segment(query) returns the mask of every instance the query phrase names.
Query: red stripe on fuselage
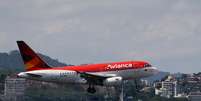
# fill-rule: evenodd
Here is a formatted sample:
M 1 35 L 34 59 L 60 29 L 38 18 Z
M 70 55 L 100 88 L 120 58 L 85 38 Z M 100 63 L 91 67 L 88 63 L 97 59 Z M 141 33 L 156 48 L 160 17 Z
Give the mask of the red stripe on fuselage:
M 84 65 L 76 66 L 72 66 L 58 67 L 49 69 L 47 70 L 69 70 L 83 72 L 98 72 L 113 71 L 123 70 L 132 69 L 139 69 L 144 68 L 144 65 L 147 64 L 148 64 L 148 62 L 142 61 L 127 61 L 125 62 L 116 62 L 112 63 L 96 64 Z M 36 71 L 36 69 L 39 70 L 44 70 L 43 68 L 35 68 Z M 48 69 L 45 69 L 45 71 L 46 70 Z

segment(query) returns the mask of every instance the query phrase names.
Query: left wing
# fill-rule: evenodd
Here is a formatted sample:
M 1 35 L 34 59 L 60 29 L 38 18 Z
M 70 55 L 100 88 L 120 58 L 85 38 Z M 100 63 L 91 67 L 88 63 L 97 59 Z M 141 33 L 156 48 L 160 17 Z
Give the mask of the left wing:
M 87 80 L 87 83 L 90 84 L 100 85 L 103 86 L 104 84 L 104 80 L 106 80 L 108 78 L 114 77 L 117 75 L 113 74 L 100 74 L 94 73 L 80 72 L 76 72 L 81 75 L 79 76 Z
M 37 78 L 41 78 L 43 76 L 36 74 L 30 73 L 26 73 L 28 76 Z

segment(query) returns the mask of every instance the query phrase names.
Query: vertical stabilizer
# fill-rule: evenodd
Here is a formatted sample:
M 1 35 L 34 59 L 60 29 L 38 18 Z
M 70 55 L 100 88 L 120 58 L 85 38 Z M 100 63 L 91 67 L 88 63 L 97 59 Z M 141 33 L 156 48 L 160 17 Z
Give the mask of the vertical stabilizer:
M 52 67 L 48 66 L 49 65 L 45 63 L 32 49 L 23 41 L 17 41 L 17 44 L 19 48 L 24 64 L 27 71 L 33 70 L 44 69 L 50 68 Z

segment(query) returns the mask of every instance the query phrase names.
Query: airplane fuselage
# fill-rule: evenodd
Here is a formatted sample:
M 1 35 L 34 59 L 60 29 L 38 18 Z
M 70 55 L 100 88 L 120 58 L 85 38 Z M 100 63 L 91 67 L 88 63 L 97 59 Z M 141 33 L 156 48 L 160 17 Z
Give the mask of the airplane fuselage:
M 101 64 L 97 64 L 78 66 L 72 66 L 53 68 L 49 69 L 35 70 L 24 72 L 19 73 L 18 76 L 21 77 L 30 79 L 37 80 L 52 82 L 64 83 L 87 84 L 87 80 L 82 77 L 80 73 L 83 72 L 85 72 L 93 75 L 97 75 L 105 77 L 118 77 L 113 79 L 119 79 L 120 81 L 125 80 L 140 78 L 141 78 L 153 75 L 157 73 L 159 71 L 154 67 L 153 67 L 146 62 L 140 61 L 130 61 L 128 62 L 120 62 Z M 117 85 L 119 83 L 104 83 L 104 81 L 102 85 L 113 86 L 113 85 Z

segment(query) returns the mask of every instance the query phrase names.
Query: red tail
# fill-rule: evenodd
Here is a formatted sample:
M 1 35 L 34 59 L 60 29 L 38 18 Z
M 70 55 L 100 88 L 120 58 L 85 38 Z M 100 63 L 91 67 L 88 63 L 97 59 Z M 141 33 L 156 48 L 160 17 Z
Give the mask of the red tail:
M 52 67 L 48 66 L 49 65 L 45 63 L 32 49 L 23 41 L 17 41 L 18 46 L 23 60 L 25 65 L 26 70 L 29 71 L 33 70 L 44 69 L 50 68 Z

